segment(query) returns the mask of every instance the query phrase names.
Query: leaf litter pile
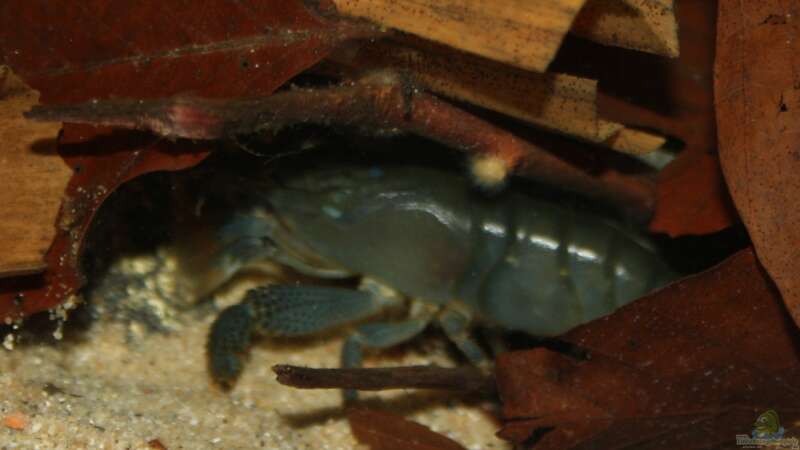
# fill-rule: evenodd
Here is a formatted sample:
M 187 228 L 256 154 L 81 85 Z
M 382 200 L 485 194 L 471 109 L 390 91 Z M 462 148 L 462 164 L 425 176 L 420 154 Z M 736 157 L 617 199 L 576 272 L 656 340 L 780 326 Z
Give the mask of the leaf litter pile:
M 269 163 L 273 157 L 258 150 L 283 145 L 299 130 L 342 130 L 367 141 L 401 134 L 456 150 L 476 183 L 497 190 L 515 175 L 584 196 L 655 232 L 687 276 L 603 318 L 584 325 L 542 346 L 509 339 L 518 350 L 500 354 L 491 375 L 472 370 L 410 367 L 403 372 L 322 372 L 285 365 L 277 369 L 281 382 L 301 387 L 432 388 L 455 386 L 481 401 L 487 417 L 495 414 L 497 437 L 524 448 L 733 448 L 738 435 L 750 436 L 759 415 L 776 410 L 786 438 L 800 438 L 800 282 L 793 264 L 800 256 L 799 157 L 794 115 L 798 114 L 798 6 L 789 1 L 589 0 L 467 2 L 450 0 L 408 2 L 404 0 L 209 2 L 203 10 L 151 2 L 97 1 L 89 8 L 58 0 L 44 5 L 12 0 L 0 4 L 0 135 L 3 139 L 0 243 L 0 314 L 15 332 L 23 319 L 43 312 L 62 322 L 94 283 L 85 258 L 94 253 L 88 231 L 105 216 L 100 206 L 118 189 L 148 196 L 132 187 L 147 173 L 192 171 L 215 163 L 217 155 L 237 152 Z M 356 406 L 347 412 L 353 437 L 373 449 L 463 448 L 462 444 L 406 418 L 388 403 L 371 408 Z M 35 430 L 35 412 L 5 411 L 6 439 Z M 658 173 L 644 171 L 636 159 L 662 154 L 672 150 L 672 160 Z M 141 207 L 138 216 L 165 217 L 169 208 Z M 141 442 L 171 448 L 181 443 L 144 435 Z M 194 370 L 202 378 L 205 366 L 199 346 Z M 121 227 L 116 240 L 137 233 L 133 228 Z M 303 422 L 283 433 L 303 433 Z M 3 343 L 14 347 L 14 332 Z

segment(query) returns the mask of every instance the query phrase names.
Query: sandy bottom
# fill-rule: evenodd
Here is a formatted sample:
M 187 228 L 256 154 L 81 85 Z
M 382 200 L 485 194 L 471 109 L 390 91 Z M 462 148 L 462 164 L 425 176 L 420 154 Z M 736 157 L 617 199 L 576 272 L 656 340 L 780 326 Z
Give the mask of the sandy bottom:
M 23 339 L 13 345 L 8 338 L 0 360 L 0 449 L 254 449 L 360 449 L 341 410 L 339 391 L 301 391 L 278 385 L 269 367 L 279 363 L 336 368 L 343 335 L 292 342 L 261 341 L 253 350 L 244 375 L 230 393 L 221 392 L 210 383 L 206 368 L 205 341 L 213 315 L 188 312 L 177 320 L 185 325 L 170 333 L 132 333 L 131 325 L 102 319 L 79 332 L 67 332 L 66 339 Z M 491 413 L 492 403 L 465 400 L 455 395 L 406 391 L 366 395 L 380 397 L 384 408 L 418 421 L 472 449 L 507 449 L 511 446 L 493 436 L 498 426 Z M 370 365 L 426 364 L 453 365 L 443 341 L 427 336 L 399 351 L 369 359 Z

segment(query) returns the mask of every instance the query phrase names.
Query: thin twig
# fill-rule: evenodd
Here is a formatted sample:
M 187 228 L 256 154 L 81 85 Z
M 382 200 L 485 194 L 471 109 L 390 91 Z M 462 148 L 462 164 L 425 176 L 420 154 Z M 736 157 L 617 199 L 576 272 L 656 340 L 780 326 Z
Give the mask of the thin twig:
M 36 120 L 87 123 L 150 130 L 165 137 L 197 139 L 227 139 L 242 135 L 263 132 L 274 132 L 289 125 L 304 123 L 353 127 L 367 132 L 388 131 L 413 133 L 479 157 L 491 157 L 502 163 L 505 173 L 525 175 L 545 183 L 607 201 L 633 213 L 638 217 L 649 217 L 654 204 L 654 193 L 652 186 L 635 177 L 620 174 L 608 179 L 597 178 L 507 131 L 417 88 L 392 71 L 380 71 L 355 82 L 351 82 L 328 88 L 287 90 L 265 97 L 234 100 L 215 100 L 192 98 L 176 98 L 148 101 L 101 101 L 72 105 L 36 106 L 25 116 Z
M 414 366 L 383 368 L 331 369 L 308 368 L 289 365 L 275 365 L 272 369 L 276 373 L 278 382 L 293 387 L 307 389 L 328 389 L 332 388 L 366 390 L 411 389 L 433 389 L 483 393 L 489 395 L 496 393 L 495 378 L 473 367 L 444 368 L 432 366 Z

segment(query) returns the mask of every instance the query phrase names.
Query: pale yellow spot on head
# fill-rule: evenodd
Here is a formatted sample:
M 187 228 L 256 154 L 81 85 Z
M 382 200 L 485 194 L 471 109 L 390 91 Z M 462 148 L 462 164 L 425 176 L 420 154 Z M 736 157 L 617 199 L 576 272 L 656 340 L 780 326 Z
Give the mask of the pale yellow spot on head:
M 494 187 L 504 182 L 508 174 L 508 168 L 505 162 L 500 158 L 493 156 L 479 156 L 472 159 L 471 164 L 471 171 L 478 184 L 487 187 Z

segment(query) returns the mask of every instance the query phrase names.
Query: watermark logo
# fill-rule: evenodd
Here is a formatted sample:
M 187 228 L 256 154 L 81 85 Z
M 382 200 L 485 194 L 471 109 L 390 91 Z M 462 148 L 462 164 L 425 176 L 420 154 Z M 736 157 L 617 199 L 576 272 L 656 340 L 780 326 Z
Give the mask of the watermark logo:
M 745 448 L 786 448 L 796 450 L 800 450 L 800 440 L 795 437 L 785 437 L 785 429 L 780 424 L 780 420 L 778 414 L 775 410 L 770 409 L 759 416 L 753 425 L 753 430 L 749 436 L 744 434 L 736 435 L 736 445 Z

